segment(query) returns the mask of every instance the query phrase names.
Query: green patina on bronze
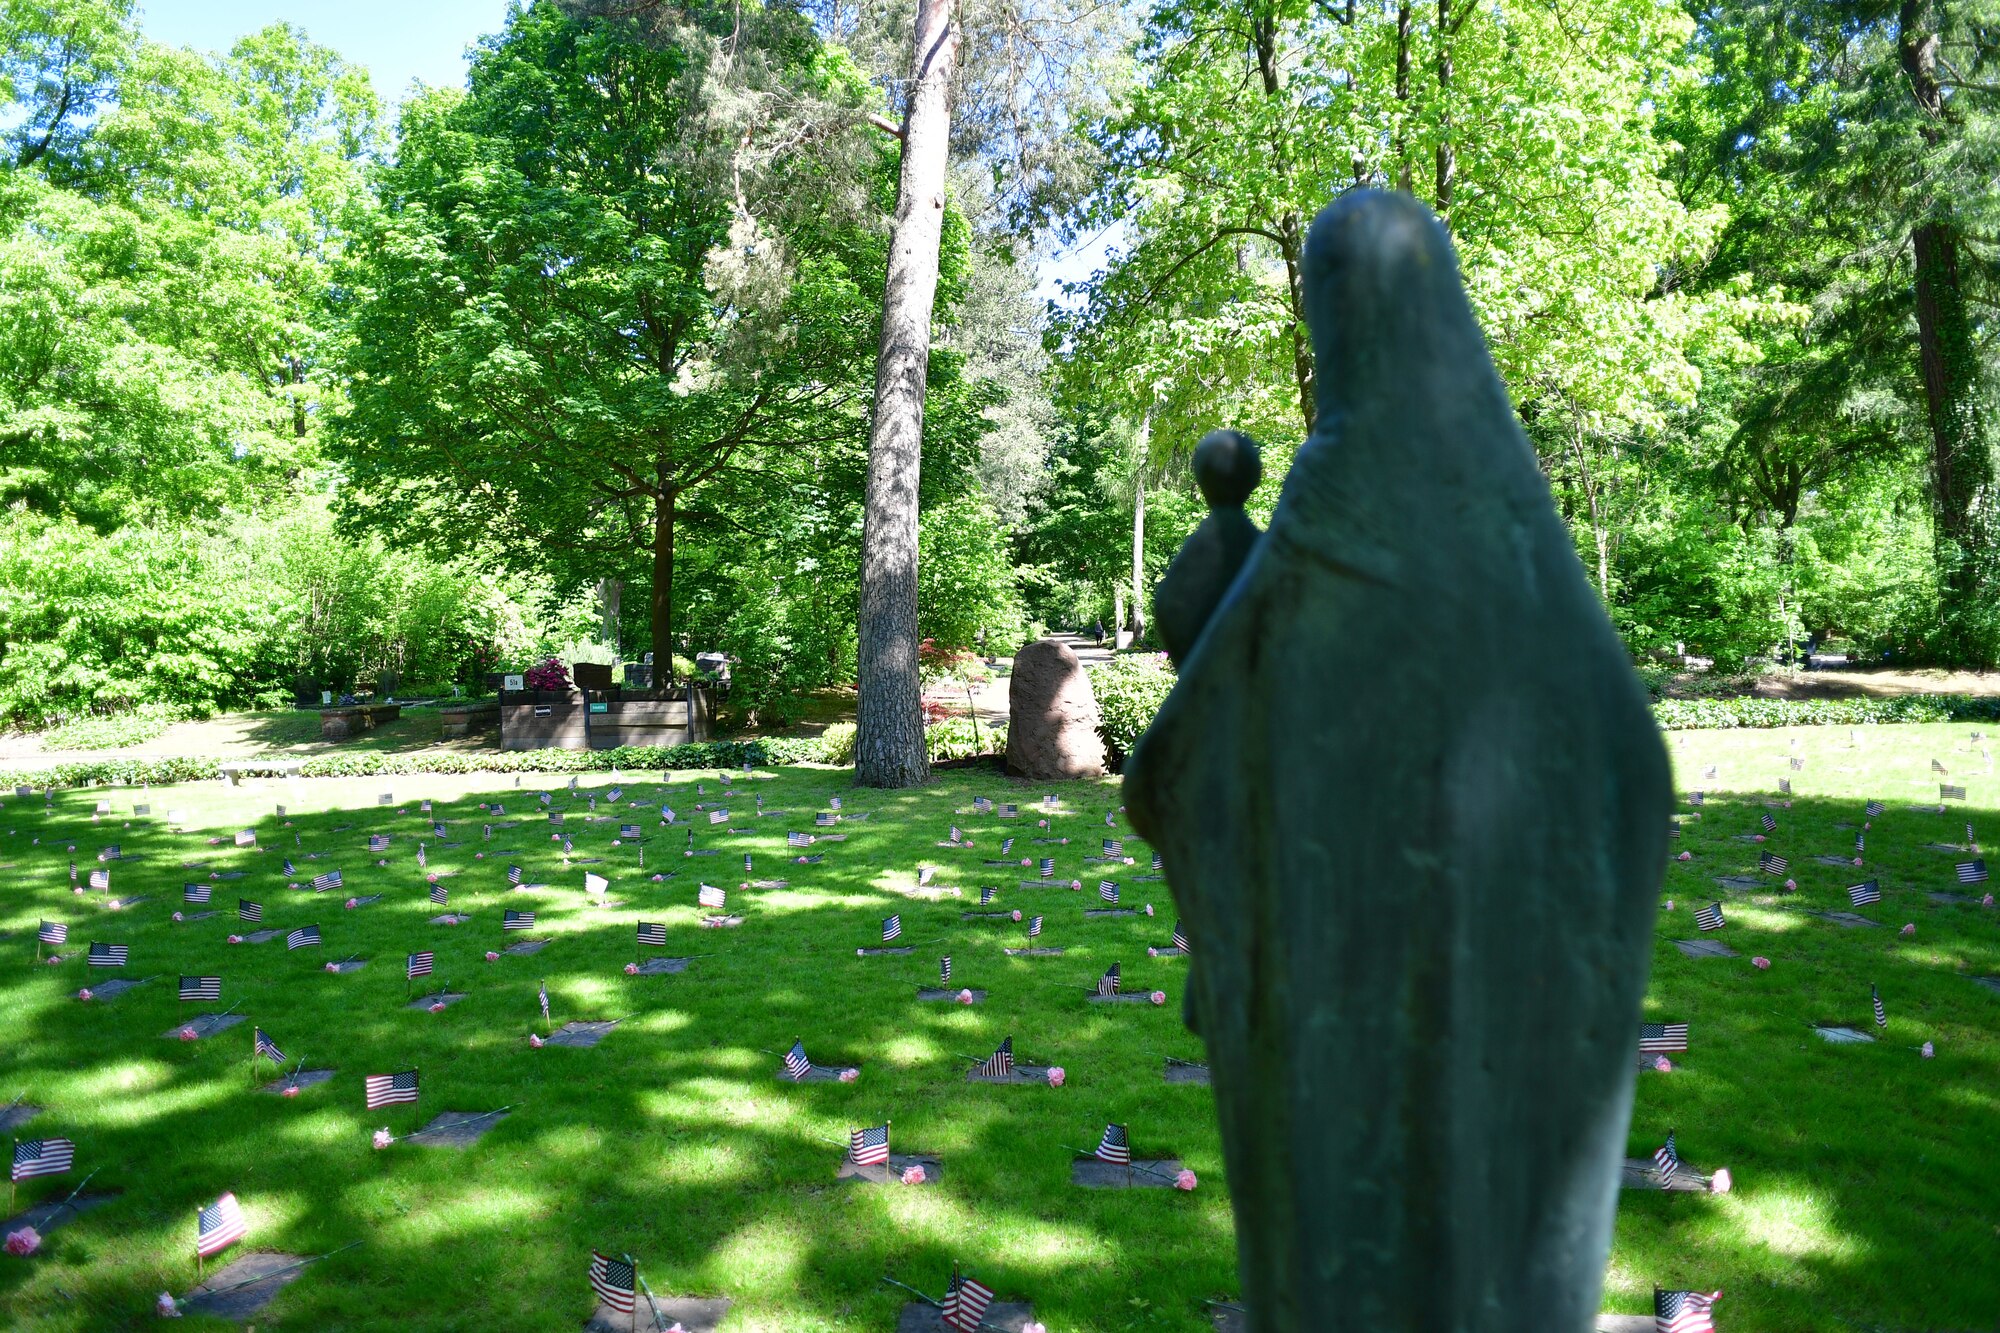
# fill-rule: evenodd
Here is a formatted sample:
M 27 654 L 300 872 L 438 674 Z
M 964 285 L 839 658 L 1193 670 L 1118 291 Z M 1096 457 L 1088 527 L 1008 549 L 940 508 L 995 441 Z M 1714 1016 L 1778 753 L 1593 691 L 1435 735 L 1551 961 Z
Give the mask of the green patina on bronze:
M 1320 413 L 1261 538 L 1238 510 L 1194 538 L 1159 589 L 1157 615 L 1183 674 L 1126 768 L 1132 823 L 1156 844 L 1194 944 L 1187 1010 L 1209 1049 L 1237 1227 L 1244 1302 L 1259 1333 L 1347 1330 L 1587 1330 L 1597 1310 L 1632 1096 L 1635 1040 L 1671 803 L 1668 765 L 1638 682 L 1578 561 L 1470 313 L 1447 236 L 1426 208 L 1405 196 L 1355 194 L 1322 212 L 1308 240 L 1306 277 Z

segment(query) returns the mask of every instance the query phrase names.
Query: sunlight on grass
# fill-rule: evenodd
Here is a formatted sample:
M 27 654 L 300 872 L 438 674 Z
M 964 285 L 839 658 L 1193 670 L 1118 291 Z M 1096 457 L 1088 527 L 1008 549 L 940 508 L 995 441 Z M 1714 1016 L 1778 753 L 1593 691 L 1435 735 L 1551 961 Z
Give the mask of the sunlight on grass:
M 1798 1186 L 1766 1182 L 1753 1193 L 1732 1196 L 1726 1201 L 1747 1239 L 1789 1259 L 1857 1261 L 1865 1257 L 1866 1243 L 1840 1228 L 1831 1218 L 1828 1201 L 1820 1194 Z

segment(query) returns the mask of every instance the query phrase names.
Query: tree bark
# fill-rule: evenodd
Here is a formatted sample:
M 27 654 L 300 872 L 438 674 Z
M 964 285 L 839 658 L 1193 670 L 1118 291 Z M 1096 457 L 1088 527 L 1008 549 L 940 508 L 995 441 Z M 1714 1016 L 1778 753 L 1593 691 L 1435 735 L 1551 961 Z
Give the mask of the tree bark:
M 1438 85 L 1438 140 L 1435 157 L 1434 210 L 1448 229 L 1451 225 L 1450 214 L 1455 190 L 1456 156 L 1452 136 L 1453 129 L 1451 100 L 1454 71 L 1451 44 L 1454 33 L 1450 0 L 1437 0 L 1437 41 L 1436 74 Z
M 651 647 L 656 685 L 674 680 L 671 628 L 674 535 L 677 494 L 668 489 L 657 498 L 655 506 L 652 583 L 650 599 L 651 625 Z
M 918 508 L 922 434 L 932 317 L 938 277 L 950 124 L 949 86 L 956 64 L 955 0 L 918 0 L 908 100 L 903 127 L 899 190 L 887 264 L 866 492 L 858 622 L 856 783 L 896 789 L 922 783 L 930 775 L 922 724 L 917 615 Z
M 1131 619 L 1129 627 L 1133 633 L 1135 642 L 1144 635 L 1146 628 L 1145 609 L 1146 601 L 1144 551 L 1145 529 L 1145 501 L 1146 489 L 1142 454 L 1141 471 L 1135 478 L 1135 489 L 1131 557 Z

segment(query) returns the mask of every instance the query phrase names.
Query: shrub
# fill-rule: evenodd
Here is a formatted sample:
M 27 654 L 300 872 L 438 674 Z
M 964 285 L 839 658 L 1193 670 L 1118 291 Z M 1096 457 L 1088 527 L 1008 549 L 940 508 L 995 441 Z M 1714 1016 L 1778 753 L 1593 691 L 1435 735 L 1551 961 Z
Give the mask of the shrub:
M 822 747 L 823 762 L 839 765 L 851 765 L 854 761 L 854 756 L 857 728 L 855 723 L 839 722 L 826 727 L 819 739 Z
M 1123 763 L 1177 681 L 1177 673 L 1164 654 L 1119 654 L 1108 663 L 1088 669 L 1100 716 L 1099 729 L 1113 763 Z
M 925 734 L 927 750 L 932 762 L 1005 752 L 1006 728 L 987 725 L 966 717 L 951 717 L 926 728 Z
M 122 748 L 152 740 L 185 717 L 184 711 L 174 706 L 162 704 L 144 704 L 134 710 L 105 716 L 85 716 L 66 722 L 43 733 L 41 737 L 43 747 L 48 750 L 71 750 L 105 748 Z
M 1923 723 L 1957 721 L 1988 721 L 2000 719 L 2000 698 L 1934 695 L 1911 695 L 1889 698 L 1779 700 L 1754 698 L 1662 700 L 1653 704 L 1654 717 L 1663 730 L 1767 728 L 1801 725 L 1856 725 L 1886 723 Z

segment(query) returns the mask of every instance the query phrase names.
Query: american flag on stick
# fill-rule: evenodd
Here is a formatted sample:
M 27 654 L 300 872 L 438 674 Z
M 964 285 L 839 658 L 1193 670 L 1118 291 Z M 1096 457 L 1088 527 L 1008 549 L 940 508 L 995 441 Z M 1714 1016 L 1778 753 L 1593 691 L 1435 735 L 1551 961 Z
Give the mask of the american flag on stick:
M 248 900 L 239 899 L 238 908 L 238 914 L 240 919 L 246 922 L 257 923 L 261 922 L 263 911 L 262 905 Z
M 1767 834 L 1775 833 L 1777 826 L 1775 818 L 1767 812 L 1760 815 L 1760 824 L 1763 832 Z
M 110 873 L 106 870 L 98 869 L 90 872 L 88 879 L 89 887 L 93 890 L 108 891 L 110 884 Z
M 1101 842 L 1102 855 L 1107 858 L 1122 858 L 1124 854 L 1123 840 L 1114 838 L 1105 838 Z
M 1760 853 L 1759 860 L 1760 871 L 1774 875 L 1783 875 L 1787 872 L 1789 863 L 1787 858 L 1770 852 Z
M 1847 892 L 1852 905 L 1858 907 L 1879 903 L 1882 899 L 1878 880 L 1871 879 L 1848 887 Z
M 386 1105 L 409 1103 L 415 1103 L 419 1096 L 419 1075 L 416 1068 L 390 1074 L 365 1076 L 365 1089 L 366 1109 L 373 1110 Z
M 584 887 L 587 893 L 595 895 L 602 895 L 608 891 L 608 879 L 593 872 L 585 872 Z
M 1117 1165 L 1129 1165 L 1131 1161 L 1128 1130 L 1124 1124 L 1108 1123 L 1103 1132 L 1099 1142 L 1092 1155 L 1100 1160 Z
M 1988 875 L 1983 858 L 1959 864 L 1955 867 L 1957 881 L 1962 884 L 1976 884 L 1986 882 Z
M 129 945 L 102 943 L 93 941 L 89 945 L 87 956 L 87 965 L 93 967 L 122 967 L 128 965 Z
M 1032 940 L 1038 937 L 1042 932 L 1045 918 L 1041 915 L 1036 915 L 1029 919 L 1027 927 L 1027 938 Z
M 504 910 L 503 915 L 503 930 L 510 931 L 530 930 L 534 928 L 536 918 L 535 913 L 509 910 Z
M 1671 1128 L 1663 1145 L 1654 1152 L 1653 1159 L 1655 1167 L 1661 1179 L 1663 1187 L 1671 1183 L 1678 1171 L 1680 1163 L 1677 1152 L 1675 1132 Z
M 783 1057 L 783 1064 L 786 1074 L 796 1081 L 803 1080 L 811 1071 L 812 1065 L 803 1048 L 802 1039 L 798 1039 Z
M 726 899 L 726 891 L 720 887 L 703 883 L 698 888 L 698 905 L 705 908 L 720 909 L 724 907 Z
M 589 1282 L 594 1292 L 604 1304 L 621 1313 L 632 1313 L 635 1308 L 636 1269 L 630 1258 L 614 1258 L 594 1250 L 589 1272 Z
M 882 921 L 882 942 L 888 944 L 901 937 L 902 926 L 899 914 L 893 914 Z
M 184 883 L 184 901 L 191 904 L 207 904 L 211 899 L 212 893 L 210 885 L 198 883 Z
M 375 834 L 368 838 L 368 849 L 372 852 L 379 852 L 388 851 L 390 844 L 390 839 L 388 835 Z
M 1718 1291 L 1708 1294 L 1682 1290 L 1664 1290 L 1655 1288 L 1655 1333 L 1714 1333 L 1712 1306 L 1722 1293 Z
M 880 1126 L 850 1130 L 849 1158 L 858 1166 L 886 1164 L 890 1155 L 889 1144 L 890 1126 L 886 1122 Z
M 101 862 L 115 861 L 122 858 L 122 848 L 120 844 L 113 844 L 100 850 L 97 859 Z
M 550 1005 L 548 992 L 545 979 L 539 983 L 538 997 L 539 1005 L 545 1021 L 545 1025 L 552 1021 L 550 1017 Z
M 1051 879 L 1054 875 L 1054 857 L 1044 857 L 1039 860 L 1039 879 Z
M 523 882 L 523 872 L 521 867 L 517 865 L 508 865 L 506 877 L 509 884 L 518 888 Z
M 1172 946 L 1184 953 L 1190 952 L 1188 937 L 1182 924 L 1176 920 L 1172 935 Z
M 219 1000 L 221 981 L 220 976 L 182 976 L 179 980 L 179 999 L 184 1002 L 210 1002 Z
M 1101 880 L 1098 887 L 1098 892 L 1101 900 L 1111 904 L 1118 904 L 1120 891 L 1117 882 L 1107 880 Z
M 1885 804 L 1878 800 L 1869 800 L 1864 807 L 1865 816 L 1870 819 L 1881 816 L 1885 810 Z
M 1886 1028 L 1886 1008 L 1880 996 L 1878 988 L 1871 982 L 1871 1000 L 1875 1024 L 1880 1028 Z
M 317 925 L 307 925 L 291 931 L 287 937 L 287 947 L 288 951 L 304 947 L 313 947 L 321 945 L 322 941 L 320 929 Z
M 636 943 L 640 946 L 664 947 L 667 941 L 665 923 L 640 921 L 636 928 Z
M 984 1316 L 994 1297 L 993 1291 L 974 1279 L 955 1273 L 941 1308 L 942 1323 L 948 1328 L 961 1333 L 975 1333 L 983 1324 Z
M 1011 1074 L 1014 1062 L 1012 1037 L 1010 1035 L 1002 1041 L 993 1054 L 976 1066 L 976 1073 L 985 1077 L 1004 1077 Z
M 406 978 L 411 980 L 432 974 L 434 960 L 434 951 L 424 951 L 406 955 Z
M 1696 908 L 1694 916 L 1698 929 L 1705 931 L 1720 929 L 1725 925 L 1721 902 L 1718 900 L 1706 906 Z
M 993 900 L 997 890 L 992 886 L 982 886 L 979 902 L 981 906 L 990 905 Z
M 429 891 L 429 899 L 435 905 L 448 905 L 449 891 L 441 884 L 433 884 Z
M 11 1179 L 16 1182 L 37 1177 L 67 1173 L 73 1167 L 75 1148 L 73 1141 L 60 1137 L 18 1141 L 14 1147 Z
M 953 966 L 951 956 L 947 955 L 940 959 L 940 978 L 941 984 L 948 985 L 952 979 Z
M 1096 994 L 1104 997 L 1120 994 L 1120 964 L 1114 962 L 1101 977 L 1096 985 Z
M 197 1210 L 197 1229 L 196 1248 L 198 1257 L 205 1259 L 241 1240 L 247 1235 L 247 1226 L 237 1199 L 233 1193 L 226 1193 L 216 1201 Z
M 256 834 L 254 830 L 244 829 L 234 834 L 234 844 L 239 847 L 248 846 L 254 846 L 256 842 Z
M 253 1057 L 265 1057 L 281 1065 L 286 1061 L 286 1057 L 271 1038 L 261 1027 L 253 1028 Z
M 311 884 L 312 889 L 317 892 L 342 888 L 344 883 L 342 872 L 336 868 L 313 877 Z
M 1645 1054 L 1681 1053 L 1688 1050 L 1689 1025 L 1685 1023 L 1668 1024 L 1642 1024 L 1640 1029 L 1639 1052 Z
M 39 922 L 38 940 L 43 943 L 58 945 L 65 943 L 67 939 L 68 927 L 65 923 L 44 921 Z

